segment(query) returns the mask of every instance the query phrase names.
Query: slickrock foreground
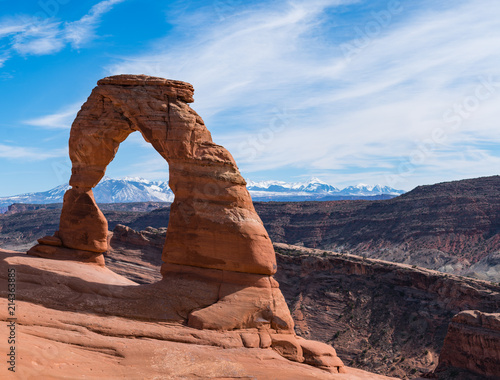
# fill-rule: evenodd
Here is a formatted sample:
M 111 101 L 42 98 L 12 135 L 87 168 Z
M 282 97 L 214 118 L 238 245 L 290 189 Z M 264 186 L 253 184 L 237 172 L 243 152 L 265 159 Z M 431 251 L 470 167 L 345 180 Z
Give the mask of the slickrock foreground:
M 303 347 L 302 353 L 306 360 L 303 364 L 288 360 L 272 348 L 271 330 L 251 328 L 228 331 L 200 330 L 186 326 L 182 323 L 160 321 L 150 316 L 168 309 L 166 297 L 161 299 L 158 285 L 138 285 L 102 266 L 67 260 L 53 260 L 0 250 L 0 351 L 3 355 L 9 352 L 7 313 L 7 270 L 14 268 L 16 273 L 16 373 L 8 372 L 6 362 L 0 368 L 0 378 L 5 379 L 194 379 L 206 378 L 229 379 L 340 379 L 350 380 L 389 379 L 375 374 L 345 367 L 345 374 L 335 374 L 306 364 L 309 360 L 322 359 L 317 350 L 325 354 L 323 363 L 334 358 L 321 351 L 322 346 L 306 340 L 298 340 Z M 183 292 L 180 288 L 168 296 L 173 303 L 183 301 L 187 305 L 191 300 L 178 296 Z M 138 311 L 143 317 L 125 317 L 127 307 Z M 277 334 L 285 343 L 289 334 Z M 292 351 L 295 346 L 284 343 L 283 347 Z M 247 348 L 259 344 L 269 348 Z
M 39 244 L 28 251 L 31 256 L 17 265 L 28 267 L 28 284 L 38 283 L 35 289 L 19 287 L 19 300 L 42 305 L 46 308 L 91 315 L 81 319 L 88 323 L 95 315 L 119 317 L 129 320 L 157 323 L 171 323 L 201 330 L 214 330 L 210 333 L 192 333 L 199 341 L 227 348 L 269 349 L 288 360 L 320 368 L 326 373 L 344 373 L 344 365 L 330 345 L 303 339 L 295 335 L 293 321 L 278 284 L 272 276 L 276 271 L 276 257 L 269 237 L 253 206 L 251 198 L 234 160 L 227 150 L 214 143 L 201 118 L 188 105 L 193 99 L 193 87 L 187 83 L 139 75 L 121 75 L 101 80 L 79 112 L 71 128 L 69 151 L 72 164 L 71 188 L 65 194 L 58 232 L 38 240 Z M 103 253 L 108 250 L 108 223 L 94 200 L 92 189 L 103 177 L 121 142 L 138 130 L 169 164 L 169 185 L 176 196 L 171 209 L 161 268 L 162 280 L 153 284 L 139 286 L 105 270 Z M 118 322 L 106 329 L 106 334 L 120 337 L 124 334 L 147 339 L 157 338 L 161 333 L 154 328 L 146 332 L 143 324 L 120 330 L 119 326 L 128 322 Z M 55 271 L 59 264 L 46 263 L 46 258 L 56 260 L 69 260 L 68 267 Z M 98 328 L 74 324 L 89 330 L 99 330 L 105 322 L 98 320 Z M 95 347 L 69 337 L 71 344 Z M 104 352 L 117 353 L 117 348 L 106 347 Z M 23 325 L 31 325 L 29 315 Z M 52 315 L 50 311 L 42 311 L 42 315 Z M 61 320 L 55 313 L 51 320 Z M 118 356 L 127 355 L 121 350 Z M 153 358 L 151 365 L 158 366 Z

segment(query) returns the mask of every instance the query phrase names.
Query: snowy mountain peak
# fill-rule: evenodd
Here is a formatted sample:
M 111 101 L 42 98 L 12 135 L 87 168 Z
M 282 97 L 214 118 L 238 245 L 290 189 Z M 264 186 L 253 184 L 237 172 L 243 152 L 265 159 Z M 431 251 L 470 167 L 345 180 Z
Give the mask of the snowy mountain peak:
M 311 179 L 305 182 L 288 182 L 272 180 L 256 182 L 252 181 L 248 179 L 246 180 L 248 189 L 255 188 L 264 189 L 268 189 L 271 187 L 276 187 L 276 186 L 288 189 L 303 189 L 313 185 L 317 185 L 317 186 L 321 185 L 332 186 L 316 177 L 312 177 Z
M 131 182 L 146 183 L 155 183 L 159 181 L 153 181 L 147 180 L 143 178 L 139 177 L 129 177 L 128 176 L 118 179 L 119 180 L 127 182 Z
M 248 179 L 246 179 L 247 184 L 247 188 L 259 188 L 266 189 L 270 187 L 271 186 L 284 186 L 290 185 L 290 184 L 283 181 L 275 181 L 271 180 L 265 181 L 256 182 Z
M 308 184 L 314 183 L 323 184 L 327 184 L 327 183 L 316 177 L 311 177 L 311 178 L 308 182 Z

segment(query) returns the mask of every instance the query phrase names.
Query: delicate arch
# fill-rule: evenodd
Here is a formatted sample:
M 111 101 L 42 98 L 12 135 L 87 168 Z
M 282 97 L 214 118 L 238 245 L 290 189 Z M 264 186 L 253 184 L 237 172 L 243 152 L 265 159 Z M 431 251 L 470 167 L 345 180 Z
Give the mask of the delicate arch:
M 107 222 L 94 201 L 92 190 L 103 177 L 107 166 L 113 159 L 119 146 L 131 132 L 138 131 L 148 141 L 169 164 L 169 184 L 175 196 L 171 211 L 162 258 L 165 263 L 161 273 L 168 273 L 173 266 L 180 265 L 249 273 L 272 275 L 276 272 L 275 254 L 268 235 L 255 211 L 244 180 L 241 176 L 234 160 L 226 149 L 214 143 L 202 119 L 188 104 L 193 101 L 193 87 L 188 83 L 141 75 L 121 75 L 101 79 L 79 112 L 71 128 L 69 150 L 72 163 L 71 189 L 65 195 L 59 231 L 59 236 L 64 247 L 91 252 L 103 252 L 107 250 Z

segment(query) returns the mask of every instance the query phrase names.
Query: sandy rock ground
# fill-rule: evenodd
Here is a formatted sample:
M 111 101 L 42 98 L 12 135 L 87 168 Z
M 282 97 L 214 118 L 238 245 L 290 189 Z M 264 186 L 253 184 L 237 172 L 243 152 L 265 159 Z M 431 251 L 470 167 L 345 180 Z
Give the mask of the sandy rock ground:
M 0 352 L 7 358 L 11 349 L 7 339 L 10 333 L 9 318 L 9 305 L 8 270 L 14 268 L 16 273 L 15 328 L 15 372 L 9 371 L 5 362 L 0 369 L 0 378 L 27 379 L 182 379 L 201 378 L 224 379 L 387 379 L 389 378 L 346 367 L 346 374 L 332 374 L 317 368 L 287 360 L 271 349 L 244 348 L 241 339 L 241 331 L 228 331 L 224 332 L 199 330 L 184 326 L 180 323 L 171 323 L 120 317 L 82 310 L 73 311 L 73 304 L 79 304 L 81 298 L 85 298 L 87 302 L 95 296 L 95 289 L 111 286 L 136 287 L 135 283 L 107 269 L 96 265 L 29 257 L 16 252 L 0 250 L 0 338 Z M 66 305 L 52 303 L 56 307 L 49 307 L 50 303 L 43 300 L 33 301 L 33 294 L 56 294 L 65 293 Z

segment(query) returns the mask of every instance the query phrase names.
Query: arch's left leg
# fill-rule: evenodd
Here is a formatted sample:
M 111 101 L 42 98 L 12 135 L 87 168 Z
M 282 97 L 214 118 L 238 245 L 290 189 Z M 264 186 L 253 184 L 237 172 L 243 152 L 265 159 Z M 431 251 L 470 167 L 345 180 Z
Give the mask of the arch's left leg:
M 92 190 L 103 177 L 107 166 L 113 159 L 121 142 L 134 130 L 130 122 L 112 102 L 94 90 L 91 95 L 80 111 L 72 126 L 69 145 L 69 153 L 73 164 L 70 184 L 72 188 L 67 191 L 64 197 L 59 229 L 53 237 L 41 239 L 38 244 L 27 253 L 39 256 L 57 258 L 69 258 L 77 260 L 104 262 L 101 253 L 108 249 L 107 242 L 108 225 L 106 219 L 96 204 Z

